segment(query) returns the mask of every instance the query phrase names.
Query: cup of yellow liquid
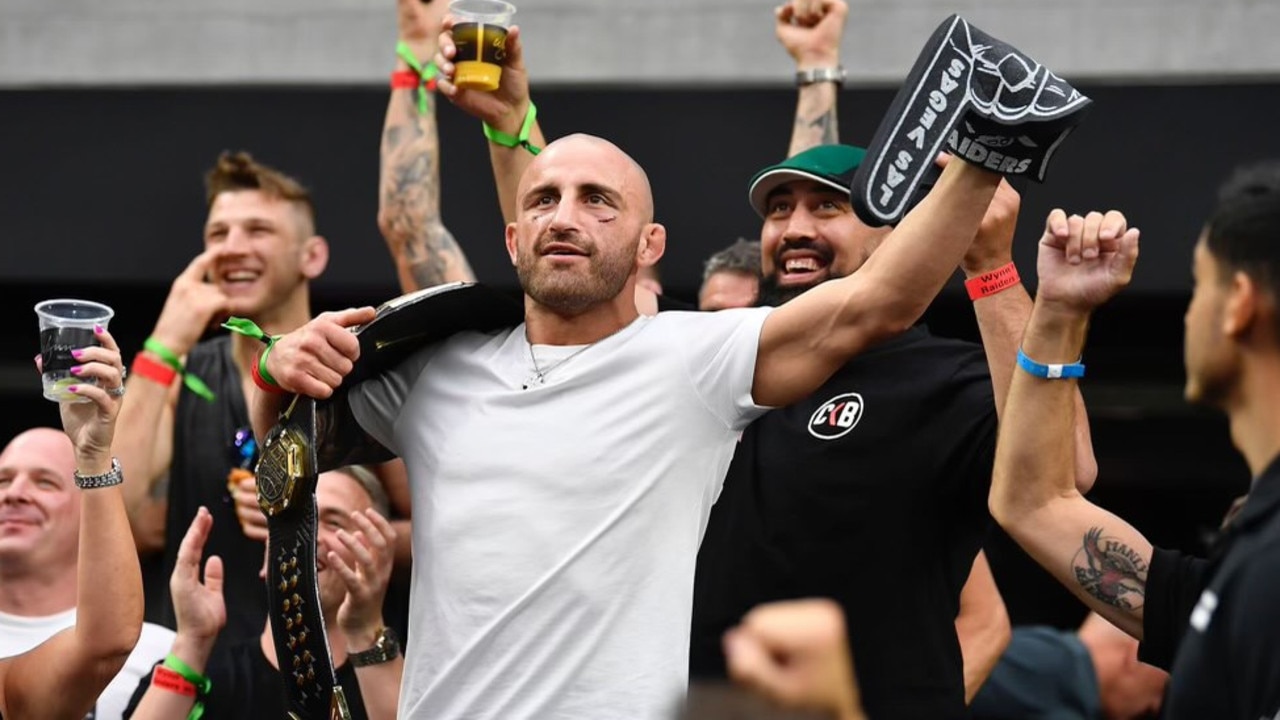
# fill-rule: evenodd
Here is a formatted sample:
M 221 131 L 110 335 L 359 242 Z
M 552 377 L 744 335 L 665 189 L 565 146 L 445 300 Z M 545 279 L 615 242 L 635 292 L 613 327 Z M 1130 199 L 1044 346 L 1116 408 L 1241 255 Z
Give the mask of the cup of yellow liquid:
M 502 0 L 454 0 L 450 4 L 450 12 L 455 18 L 452 35 L 456 50 L 453 60 L 455 67 L 453 84 L 460 89 L 475 89 L 485 91 L 494 91 L 499 87 L 503 64 L 505 60 L 507 34 L 516 10 L 513 5 Z

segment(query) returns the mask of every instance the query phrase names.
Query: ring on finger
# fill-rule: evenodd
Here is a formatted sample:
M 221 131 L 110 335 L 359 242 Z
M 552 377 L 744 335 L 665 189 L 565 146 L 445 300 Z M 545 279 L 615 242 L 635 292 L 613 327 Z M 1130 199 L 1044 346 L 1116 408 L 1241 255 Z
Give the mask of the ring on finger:
M 119 386 L 114 388 L 109 388 L 105 391 L 110 395 L 116 397 L 122 397 L 125 393 L 125 388 L 123 384 Z

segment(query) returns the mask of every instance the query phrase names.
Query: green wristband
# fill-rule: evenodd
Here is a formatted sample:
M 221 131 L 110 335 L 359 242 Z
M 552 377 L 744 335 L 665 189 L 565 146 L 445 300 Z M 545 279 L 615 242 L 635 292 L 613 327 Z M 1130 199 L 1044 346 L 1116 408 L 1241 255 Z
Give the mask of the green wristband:
M 494 129 L 486 123 L 482 123 L 484 134 L 492 142 L 505 147 L 512 148 L 519 146 L 523 147 L 535 157 L 542 150 L 528 141 L 537 113 L 536 105 L 531 101 L 527 112 L 517 137 Z
M 203 700 L 211 690 L 212 684 L 209 678 L 199 673 L 173 654 L 169 653 L 163 661 L 163 665 L 179 674 L 196 688 L 197 696 L 194 704 L 186 720 L 199 720 L 203 714 L 204 709 Z
M 421 116 L 429 111 L 429 92 L 436 90 L 436 78 L 439 72 L 438 68 L 432 60 L 423 67 L 406 42 L 400 40 L 396 46 L 396 55 L 416 72 L 420 79 L 420 84 L 416 91 L 418 112 Z
M 245 318 L 231 317 L 221 326 L 227 329 L 242 335 L 259 340 L 267 346 L 259 356 L 257 371 L 262 380 L 272 386 L 279 387 L 277 383 L 267 369 L 266 362 L 269 354 L 275 343 L 282 336 L 278 335 L 274 336 L 267 334 L 251 320 Z
M 162 361 L 176 372 L 182 376 L 184 385 L 195 394 L 209 402 L 213 402 L 216 396 L 200 378 L 186 371 L 180 357 L 153 337 L 148 337 L 144 342 L 144 349 L 159 357 Z

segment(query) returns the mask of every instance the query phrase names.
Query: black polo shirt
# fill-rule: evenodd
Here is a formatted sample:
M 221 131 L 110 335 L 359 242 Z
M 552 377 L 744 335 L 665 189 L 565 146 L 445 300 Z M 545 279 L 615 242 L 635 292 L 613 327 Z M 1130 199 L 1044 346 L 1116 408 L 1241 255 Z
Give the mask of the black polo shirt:
M 711 516 L 697 562 L 690 674 L 695 678 L 713 678 L 725 675 L 720 636 L 754 606 L 773 600 L 821 596 L 835 599 L 844 607 L 858 677 L 868 715 L 879 720 L 899 718 L 943 719 L 965 715 L 962 659 L 954 625 L 960 593 L 989 523 L 987 502 L 997 423 L 991 383 L 981 346 L 933 337 L 919 326 L 856 357 L 808 399 L 758 418 L 744 433 Z
M 1140 660 L 1172 670 L 1163 716 L 1170 719 L 1265 720 L 1280 717 L 1280 457 L 1274 461 L 1255 482 L 1246 503 L 1215 544 L 1207 561 L 1162 549 L 1155 549 L 1148 577 Z

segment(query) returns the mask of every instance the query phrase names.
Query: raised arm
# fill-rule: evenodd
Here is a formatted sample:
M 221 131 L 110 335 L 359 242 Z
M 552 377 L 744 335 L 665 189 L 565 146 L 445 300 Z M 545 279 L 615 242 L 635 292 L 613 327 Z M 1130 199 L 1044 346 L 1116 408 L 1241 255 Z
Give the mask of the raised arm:
M 520 29 L 515 25 L 509 29 L 506 45 L 506 52 L 499 88 L 491 92 L 458 88 L 452 84 L 455 69 L 452 60 L 456 51 L 451 32 L 454 20 L 446 15 L 436 60 L 441 70 L 439 89 L 453 104 L 507 137 L 518 138 L 530 112 L 531 104 L 528 73 L 524 65 Z M 534 157 L 534 152 L 520 144 L 510 147 L 492 141 L 488 143 L 497 192 L 504 223 L 514 222 L 517 215 L 517 189 L 520 178 Z M 545 148 L 546 142 L 535 114 L 527 138 L 528 144 L 537 149 Z
M 440 198 L 440 152 L 434 94 L 421 86 L 417 88 L 392 88 L 388 104 L 381 145 L 378 224 L 395 263 L 401 290 L 407 292 L 448 282 L 475 280 L 465 255 L 442 221 Z M 421 0 L 397 0 L 399 39 L 419 67 L 424 67 L 436 53 L 441 22 L 446 6 L 444 0 L 424 4 Z M 396 68 L 398 72 L 412 71 L 409 61 L 397 53 Z
M 1001 178 L 968 162 L 952 162 L 944 169 L 935 187 L 904 219 L 858 271 L 846 277 L 821 284 L 776 309 L 768 316 L 761 334 L 752 395 L 757 403 L 772 406 L 787 405 L 811 393 L 852 356 L 874 343 L 905 331 L 920 317 L 957 266 L 970 245 Z
M 204 676 L 215 643 L 226 621 L 226 605 L 222 594 L 223 568 L 221 558 L 211 555 L 204 564 L 204 579 L 201 581 L 201 564 L 204 548 L 212 528 L 213 518 L 206 508 L 200 507 L 180 545 L 169 584 L 177 621 L 176 634 L 169 653 L 196 673 Z M 197 699 L 153 684 L 148 687 L 130 720 L 169 720 L 188 717 Z
M 1012 257 L 1012 246 L 1020 205 L 1020 194 L 1007 182 L 1002 182 L 984 218 L 973 244 L 962 260 L 961 267 L 967 281 L 988 292 L 996 291 L 972 301 L 992 381 L 997 414 L 1001 416 L 1016 362 L 1017 350 L 1031 313 L 1032 301 L 1023 284 L 1009 280 L 1016 274 Z M 1083 397 L 1076 389 L 1074 419 L 1076 487 L 1082 494 L 1090 490 L 1096 478 L 1097 470 Z
M 806 73 L 821 74 L 842 78 L 843 72 L 840 62 L 840 46 L 848 11 L 846 0 L 790 0 L 775 10 L 775 35 L 795 62 L 798 75 Z M 838 143 L 837 98 L 841 80 L 831 79 L 807 79 L 803 82 L 797 79 L 799 85 L 797 107 L 788 153 L 789 157 L 819 145 Z
M 143 619 L 142 585 L 137 553 L 130 531 L 121 484 L 81 489 L 77 574 L 76 626 L 61 632 L 30 651 L 8 660 L 0 687 L 0 711 L 8 720 L 82 718 L 90 711 L 100 693 L 123 666 L 139 637 Z M 81 378 L 97 378 L 99 385 L 81 384 L 72 391 L 91 402 L 60 404 L 63 425 L 75 448 L 76 470 L 80 476 L 103 475 L 112 470 L 112 441 L 122 397 L 107 392 L 106 388 L 121 388 L 124 369 L 119 349 L 111 335 L 104 330 L 97 335 L 102 345 L 83 349 Z
M 182 381 L 172 381 L 166 385 L 136 372 L 126 380 L 129 398 L 122 408 L 114 446 L 123 471 L 131 480 L 124 485 L 124 498 L 138 551 L 144 555 L 161 551 L 164 546 L 168 477 L 173 452 L 174 412 Z M 184 359 L 217 315 L 225 312 L 227 299 L 207 277 L 214 269 L 216 250 L 207 250 L 195 258 L 175 280 L 151 335 L 155 344 Z M 164 368 L 166 359 L 145 348 L 140 354 L 140 361 Z
M 1013 375 L 1001 425 L 989 504 L 995 519 L 1033 558 L 1097 613 L 1140 640 L 1146 585 L 1153 546 L 1125 521 L 1087 501 L 1076 488 L 1076 381 L 1071 379 L 1043 379 L 1021 369 Z M 1027 357 L 1041 364 L 1070 364 L 1081 358 L 1090 313 L 1129 282 L 1138 251 L 1138 230 L 1128 228 L 1124 216 L 1117 212 L 1068 217 L 1057 209 L 1049 215 L 1038 256 L 1039 289 L 1021 346 Z

